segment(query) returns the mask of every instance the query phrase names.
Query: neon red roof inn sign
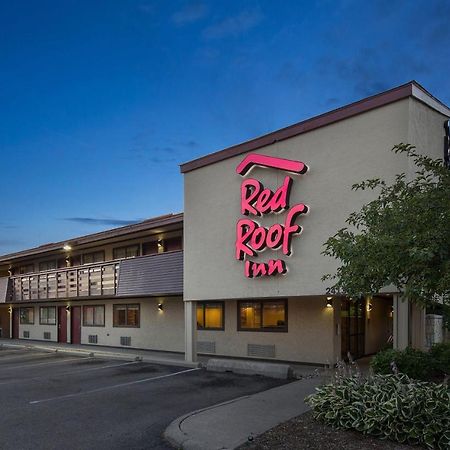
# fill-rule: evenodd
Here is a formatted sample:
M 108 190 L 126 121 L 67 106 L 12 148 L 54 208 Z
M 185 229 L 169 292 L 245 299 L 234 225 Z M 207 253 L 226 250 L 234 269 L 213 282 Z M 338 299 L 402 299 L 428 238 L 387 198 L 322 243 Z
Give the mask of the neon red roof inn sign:
M 274 191 L 264 187 L 261 182 L 253 178 L 245 178 L 241 184 L 241 215 L 259 217 L 268 214 L 287 212 L 284 223 L 278 223 L 267 228 L 260 225 L 257 221 L 250 218 L 242 218 L 237 222 L 236 229 L 235 256 L 237 260 L 244 261 L 244 275 L 249 278 L 287 273 L 287 267 L 284 259 L 270 259 L 266 262 L 255 262 L 248 259 L 248 257 L 257 257 L 259 253 L 268 248 L 275 250 L 280 248 L 284 255 L 290 256 L 292 251 L 292 238 L 301 233 L 302 227 L 295 223 L 298 216 L 308 212 L 308 207 L 302 203 L 289 207 L 290 190 L 293 182 L 292 176 L 286 175 L 282 185 Z M 303 162 L 267 156 L 259 154 L 248 154 L 235 170 L 238 174 L 245 177 L 253 166 L 257 166 L 285 171 L 294 174 L 305 174 L 309 168 Z

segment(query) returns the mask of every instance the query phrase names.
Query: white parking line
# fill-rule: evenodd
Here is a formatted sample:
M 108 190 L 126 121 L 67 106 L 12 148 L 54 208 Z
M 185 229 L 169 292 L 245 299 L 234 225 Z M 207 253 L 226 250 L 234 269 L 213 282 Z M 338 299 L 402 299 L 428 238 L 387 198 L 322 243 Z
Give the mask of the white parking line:
M 133 364 L 142 363 L 141 361 L 131 361 L 131 362 L 97 367 L 85 369 L 70 371 L 62 372 L 55 375 L 50 375 L 53 378 L 61 376 L 87 372 L 99 370 L 124 366 Z M 23 382 L 27 382 L 44 378 L 50 379 L 49 378 L 49 374 L 46 375 L 35 377 L 21 379 L 17 379 L 5 382 L 0 382 L 0 386 L 3 385 Z M 91 359 L 89 358 L 78 358 L 76 359 L 70 359 L 58 361 L 55 361 L 52 363 L 71 361 L 83 359 L 81 360 Z M 44 364 L 52 364 L 50 363 L 41 363 Z M 28 365 L 23 367 L 29 367 Z
M 71 398 L 80 396 L 104 391 L 132 385 L 147 382 L 153 381 L 161 379 L 175 376 L 194 371 L 201 370 L 201 368 L 194 368 L 168 374 L 155 377 L 138 380 L 100 388 L 95 389 L 88 391 L 71 394 L 50 398 L 40 400 L 30 401 L 29 404 L 37 404 L 57 400 Z
M 1 367 L 1 370 L 15 369 L 32 367 L 46 365 L 52 364 L 61 363 L 69 361 L 84 360 L 91 359 L 88 357 L 79 357 L 77 358 L 76 358 L 59 359 L 55 361 L 37 363 L 33 364 L 27 364 L 17 365 L 11 366 Z

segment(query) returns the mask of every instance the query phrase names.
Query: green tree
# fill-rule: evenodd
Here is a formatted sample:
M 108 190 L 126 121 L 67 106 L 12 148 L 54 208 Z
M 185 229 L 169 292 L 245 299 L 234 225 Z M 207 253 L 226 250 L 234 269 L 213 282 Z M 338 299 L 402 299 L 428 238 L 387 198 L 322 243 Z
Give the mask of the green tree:
M 392 150 L 396 153 L 404 153 L 417 167 L 416 176 L 409 181 L 404 173 L 397 175 L 394 182 L 390 185 L 380 179 L 370 179 L 352 186 L 353 190 L 374 190 L 379 193 L 376 199 L 363 206 L 361 210 L 350 215 L 346 222 L 349 227 L 341 229 L 326 241 L 323 253 L 341 261 L 336 273 L 324 275 L 323 279 L 335 283 L 327 290 L 332 294 L 345 294 L 349 296 L 371 295 L 380 291 L 383 287 L 392 285 L 407 298 L 422 305 L 431 305 L 440 297 L 448 306 L 450 297 L 450 171 L 441 159 L 434 159 L 417 153 L 415 147 L 408 144 L 398 144 Z

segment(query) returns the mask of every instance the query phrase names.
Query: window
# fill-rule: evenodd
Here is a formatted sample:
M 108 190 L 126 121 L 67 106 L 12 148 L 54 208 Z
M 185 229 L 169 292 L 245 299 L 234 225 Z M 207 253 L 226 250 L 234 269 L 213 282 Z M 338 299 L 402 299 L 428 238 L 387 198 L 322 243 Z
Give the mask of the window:
M 40 324 L 43 325 L 56 325 L 56 307 L 52 306 L 53 307 L 40 307 Z
M 26 264 L 28 265 L 20 266 L 18 269 L 18 273 L 21 274 L 26 274 L 34 272 L 34 264 Z
M 114 248 L 113 253 L 113 259 L 120 259 L 131 258 L 139 256 L 140 252 L 139 245 L 137 244 L 138 245 L 133 245 L 116 248 Z
M 23 308 L 20 308 L 20 324 L 34 324 L 34 308 L 32 307 L 27 307 Z
M 238 330 L 243 331 L 287 331 L 287 300 L 277 300 L 275 301 L 250 301 L 252 302 L 242 301 L 238 302 Z
M 164 240 L 164 251 L 174 251 L 181 250 L 182 248 L 182 237 L 175 237 L 168 239 Z
M 197 302 L 197 329 L 202 330 L 224 330 L 224 302 Z
M 83 254 L 83 264 L 88 264 L 93 263 L 102 262 L 105 260 L 105 256 L 104 251 L 97 251 L 95 252 Z
M 154 242 L 148 242 L 143 244 L 143 255 L 147 255 L 156 254 L 158 253 L 158 245 L 157 241 L 152 241 Z
M 113 305 L 113 327 L 140 327 L 140 309 L 139 304 L 124 304 L 122 305 Z
M 83 306 L 83 326 L 105 326 L 105 309 L 104 305 L 96 305 L 90 306 Z
M 56 261 L 54 260 L 50 260 L 52 261 L 44 261 L 39 263 L 39 271 L 45 271 L 52 270 L 56 269 Z

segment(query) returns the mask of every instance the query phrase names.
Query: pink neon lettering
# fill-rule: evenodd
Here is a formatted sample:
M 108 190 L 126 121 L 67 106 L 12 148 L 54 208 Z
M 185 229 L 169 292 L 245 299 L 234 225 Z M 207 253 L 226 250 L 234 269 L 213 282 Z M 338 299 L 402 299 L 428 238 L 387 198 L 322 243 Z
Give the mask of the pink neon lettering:
M 285 274 L 287 271 L 286 265 L 284 261 L 279 259 L 277 260 L 269 260 L 268 263 L 259 263 L 251 261 L 245 261 L 244 268 L 244 273 L 247 278 L 259 277 L 260 276 L 270 275 Z
M 252 256 L 255 256 L 256 253 L 248 246 L 245 244 L 250 240 L 251 236 L 257 225 L 255 222 L 249 219 L 240 219 L 237 224 L 236 231 L 236 236 L 237 236 L 235 245 L 236 249 L 236 259 L 243 260 L 245 254 Z
M 298 215 L 306 213 L 308 209 L 306 205 L 302 204 L 298 204 L 291 208 L 288 213 L 286 218 L 284 231 L 283 236 L 282 252 L 286 255 L 290 256 L 291 252 L 291 240 L 293 235 L 301 232 L 301 227 L 294 223 Z
M 305 173 L 307 171 L 307 167 L 303 162 L 297 161 L 281 158 L 273 157 L 265 155 L 257 154 L 248 154 L 244 159 L 237 167 L 236 170 L 237 173 L 243 176 L 255 165 L 266 167 L 274 168 L 290 172 L 301 174 Z

